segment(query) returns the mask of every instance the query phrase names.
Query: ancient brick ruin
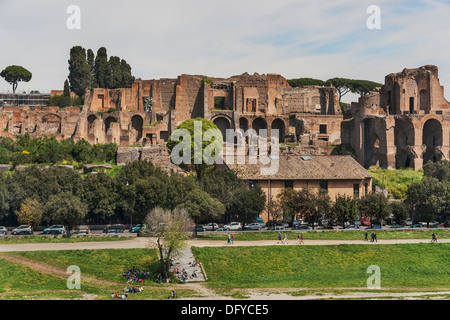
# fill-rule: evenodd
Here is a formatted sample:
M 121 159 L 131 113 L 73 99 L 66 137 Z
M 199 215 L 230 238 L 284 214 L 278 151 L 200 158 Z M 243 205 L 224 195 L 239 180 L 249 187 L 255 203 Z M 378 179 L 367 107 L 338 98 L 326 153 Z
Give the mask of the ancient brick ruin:
M 380 90 L 361 97 L 357 103 L 352 103 L 352 110 L 353 118 L 343 122 L 342 141 L 344 145 L 351 146 L 359 163 L 367 168 L 372 165 L 376 165 L 390 169 L 410 167 L 419 170 L 426 162 L 441 160 L 450 158 L 450 128 L 449 124 L 450 116 L 450 104 L 444 97 L 444 90 L 439 81 L 437 66 L 427 65 L 416 69 L 405 69 L 401 72 L 387 75 L 385 79 L 385 84 Z
M 449 159 L 450 135 L 448 121 L 450 117 L 449 103 L 445 100 L 438 76 L 438 68 L 434 66 L 424 66 L 417 69 L 406 69 L 399 73 L 387 75 L 382 88 L 364 96 L 351 105 L 352 118 L 344 120 L 339 103 L 338 93 L 334 87 L 313 86 L 298 88 L 291 87 L 285 78 L 278 74 L 250 75 L 246 73 L 228 78 L 212 78 L 200 75 L 182 75 L 172 79 L 143 80 L 138 78 L 131 88 L 113 89 L 97 88 L 87 91 L 83 108 L 71 107 L 64 108 L 37 106 L 4 106 L 0 113 L 0 136 L 14 136 L 29 133 L 32 137 L 55 136 L 59 139 L 65 138 L 84 139 L 93 144 L 113 142 L 120 146 L 156 147 L 164 144 L 180 122 L 191 118 L 202 117 L 213 121 L 225 135 L 225 129 L 267 129 L 269 137 L 272 129 L 279 129 L 281 142 L 299 142 L 301 146 L 341 146 L 340 150 L 346 150 L 354 154 L 359 163 L 367 168 L 373 164 L 388 168 L 411 167 L 417 170 L 430 160 Z M 163 154 L 159 151 L 151 153 L 146 150 L 124 157 L 132 159 L 147 154 Z

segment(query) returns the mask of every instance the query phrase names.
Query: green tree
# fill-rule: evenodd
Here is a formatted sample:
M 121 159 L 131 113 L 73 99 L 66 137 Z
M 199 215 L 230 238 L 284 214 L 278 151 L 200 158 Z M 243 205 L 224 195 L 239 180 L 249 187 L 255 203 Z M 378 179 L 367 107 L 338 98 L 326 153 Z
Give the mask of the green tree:
M 91 73 L 89 65 L 87 61 L 86 51 L 83 47 L 79 46 L 75 46 L 70 49 L 69 70 L 69 74 L 68 78 L 70 86 L 71 91 L 75 92 L 80 98 L 80 105 L 81 103 L 81 98 L 84 97 L 87 88 L 91 87 Z
M 45 218 L 55 224 L 61 224 L 66 226 L 69 233 L 75 226 L 81 223 L 88 212 L 88 206 L 80 200 L 80 198 L 74 195 L 70 192 L 63 192 L 58 194 L 52 195 L 47 202 L 44 207 L 44 212 Z
M 387 219 L 391 213 L 388 198 L 381 193 L 372 192 L 367 195 L 359 200 L 359 206 L 362 217 L 363 216 L 370 219 L 371 225 L 374 219 L 380 222 Z
M 132 70 L 130 65 L 123 59 L 120 61 L 122 80 L 122 85 L 121 87 L 125 88 L 129 88 L 133 85 L 135 81 L 135 77 L 132 74 Z
M 298 79 L 293 79 L 287 80 L 290 86 L 292 87 L 296 87 L 315 86 L 325 86 L 326 84 L 326 82 L 318 79 L 308 78 L 296 78 Z
M 175 256 L 180 254 L 182 249 L 186 246 L 186 241 L 188 237 L 188 233 L 186 231 L 190 229 L 191 223 L 190 217 L 187 211 L 183 208 L 176 208 L 173 210 L 166 210 L 159 207 L 156 207 L 147 214 L 145 220 L 151 231 L 148 243 L 148 247 L 157 249 L 162 272 L 164 278 L 169 280 L 169 263 Z
M 198 181 L 201 180 L 205 173 L 211 172 L 215 167 L 214 159 L 218 158 L 221 154 L 222 150 L 222 136 L 220 131 L 213 122 L 203 118 L 187 119 L 179 125 L 167 142 L 167 146 L 171 153 L 171 160 L 177 159 L 182 160 L 181 163 L 177 163 L 182 169 L 189 169 L 193 168 L 196 173 Z M 211 139 L 207 138 L 205 134 L 207 132 L 211 134 Z M 176 134 L 181 134 L 176 138 L 179 140 L 174 140 Z
M 254 222 L 260 215 L 266 206 L 266 198 L 264 192 L 258 184 L 249 188 L 241 188 L 236 190 L 235 192 L 229 209 L 232 214 L 237 217 L 242 224 L 242 229 L 244 229 L 246 224 Z
M 450 217 L 450 181 L 440 181 L 436 178 L 432 177 L 424 177 L 420 182 L 409 185 L 407 192 L 406 204 L 412 209 L 413 215 L 413 219 L 417 221 L 427 222 L 428 227 L 430 222 L 437 219 L 442 222 L 446 220 Z
M 352 197 L 344 195 L 338 195 L 331 209 L 331 218 L 335 219 L 341 222 L 343 228 L 345 226 L 345 222 L 355 221 L 358 219 L 359 213 L 358 204 L 356 200 Z
M 223 204 L 218 200 L 212 197 L 206 192 L 200 189 L 193 189 L 187 196 L 185 200 L 184 207 L 187 211 L 193 220 L 196 225 L 201 221 L 205 220 L 212 221 L 218 220 L 225 212 L 225 208 Z M 196 236 L 196 228 L 193 235 Z
M 339 102 L 341 102 L 342 97 L 346 95 L 346 94 L 350 92 L 360 94 L 361 96 L 368 93 L 378 87 L 382 87 L 382 84 L 366 80 L 357 80 L 353 79 L 343 78 L 335 77 L 337 78 L 332 78 L 326 81 L 326 85 L 333 85 L 337 89 L 339 97 Z
M 15 212 L 16 216 L 17 216 L 17 220 L 20 224 L 24 224 L 34 226 L 38 226 L 41 222 L 43 214 L 43 210 L 42 207 L 38 201 L 34 199 L 27 198 L 21 205 L 19 210 Z
M 28 82 L 30 81 L 32 77 L 32 73 L 26 69 L 24 67 L 15 65 L 13 65 L 6 67 L 0 74 L 0 76 L 7 82 L 12 85 L 13 94 L 16 90 L 19 82 Z
M 89 67 L 90 75 L 90 83 L 89 87 L 94 87 L 95 83 L 95 71 L 94 67 L 95 63 L 95 56 L 92 50 L 88 48 L 87 53 L 87 63 Z
M 109 60 L 109 66 L 106 73 L 106 87 L 110 89 L 112 89 L 121 88 L 123 83 L 122 74 L 122 69 L 121 65 L 120 58 L 115 56 L 111 56 Z
M 95 74 L 94 80 L 95 86 L 99 88 L 107 88 L 106 81 L 107 74 L 109 73 L 109 67 L 107 51 L 106 47 L 102 47 L 98 49 L 96 57 L 94 63 L 94 76 Z
M 428 162 L 423 166 L 424 176 L 425 177 L 433 177 L 437 179 L 441 182 L 448 181 L 450 181 L 450 161 L 446 160 L 442 160 L 434 163 L 432 162 Z
M 71 95 L 70 88 L 68 80 L 65 80 L 64 85 L 64 89 L 61 103 L 61 107 L 67 107 L 71 105 Z
M 399 224 L 403 224 L 405 220 L 409 217 L 409 213 L 404 203 L 405 202 L 396 202 L 398 201 L 390 203 L 391 210 L 395 223 Z

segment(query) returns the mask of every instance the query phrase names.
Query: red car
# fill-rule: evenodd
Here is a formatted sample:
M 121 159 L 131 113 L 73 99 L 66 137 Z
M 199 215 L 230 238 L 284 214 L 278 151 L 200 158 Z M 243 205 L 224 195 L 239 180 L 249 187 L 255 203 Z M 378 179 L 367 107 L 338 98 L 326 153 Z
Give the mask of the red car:
M 436 225 L 432 225 L 431 228 L 445 228 L 444 224 L 434 224 Z
M 370 226 L 370 220 L 362 218 L 361 219 L 361 225 L 364 226 Z

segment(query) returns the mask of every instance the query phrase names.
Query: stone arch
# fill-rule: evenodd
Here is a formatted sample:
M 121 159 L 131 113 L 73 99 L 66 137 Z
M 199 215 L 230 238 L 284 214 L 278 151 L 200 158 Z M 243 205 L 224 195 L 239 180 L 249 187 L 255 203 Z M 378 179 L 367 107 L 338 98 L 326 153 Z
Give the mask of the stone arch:
M 415 144 L 415 128 L 412 122 L 407 120 L 399 119 L 395 119 L 394 138 L 394 143 L 396 147 L 396 153 L 395 158 L 396 168 L 405 168 L 414 167 L 414 160 L 417 156 L 412 148 Z
M 143 133 L 143 118 L 139 115 L 134 115 L 131 119 L 131 127 L 135 130 L 137 131 L 136 140 L 137 143 L 142 137 Z
M 55 114 L 50 113 L 52 114 L 47 114 L 42 118 L 42 122 L 44 125 L 41 131 L 42 131 L 43 134 L 56 134 L 61 133 L 61 117 Z
M 223 139 L 224 143 L 226 140 L 226 130 L 231 128 L 230 120 L 226 117 L 222 116 L 217 116 L 213 121 L 213 122 L 218 128 L 221 132 Z
M 114 117 L 110 116 L 108 117 L 104 120 L 105 126 L 105 132 L 107 135 L 110 128 L 111 124 L 112 123 L 116 123 L 119 121 Z
M 94 123 L 97 119 L 97 117 L 93 114 L 92 114 L 87 117 L 88 127 L 87 125 L 88 133 L 89 134 L 94 134 Z
M 249 123 L 247 118 L 243 117 L 242 116 L 239 120 L 239 128 L 243 130 L 245 133 L 249 128 Z
M 286 128 L 285 124 L 283 120 L 279 118 L 276 118 L 272 123 L 271 125 L 271 129 L 278 129 L 279 131 L 279 140 L 280 142 L 284 142 L 285 138 L 285 128 Z
M 252 127 L 258 135 L 260 134 L 260 130 L 267 130 L 267 124 L 266 120 L 260 117 L 256 118 L 255 118 L 252 123 Z
M 441 148 L 443 144 L 443 130 L 441 122 L 436 119 L 428 119 L 424 124 L 422 132 L 422 143 L 425 148 L 423 155 L 422 155 L 424 165 L 429 161 L 437 162 L 443 158 Z

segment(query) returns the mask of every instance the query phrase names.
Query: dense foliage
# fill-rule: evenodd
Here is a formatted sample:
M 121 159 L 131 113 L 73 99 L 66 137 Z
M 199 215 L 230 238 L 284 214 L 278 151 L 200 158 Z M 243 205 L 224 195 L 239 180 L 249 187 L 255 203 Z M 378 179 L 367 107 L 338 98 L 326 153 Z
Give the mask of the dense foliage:
M 54 137 L 46 138 L 48 137 L 34 139 L 28 134 L 21 136 L 17 136 L 16 141 L 8 137 L 0 137 L 0 164 L 11 164 L 15 165 L 36 164 L 55 164 L 63 161 L 83 163 L 104 162 L 114 162 L 117 148 L 117 144 L 100 144 L 92 145 L 83 139 L 76 142 L 70 138 L 59 141 Z

